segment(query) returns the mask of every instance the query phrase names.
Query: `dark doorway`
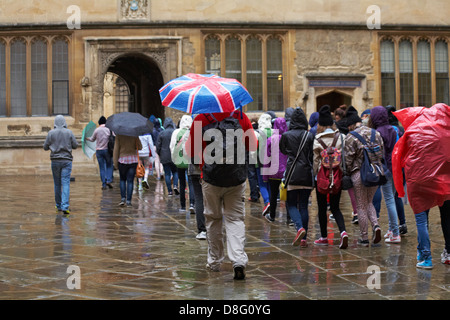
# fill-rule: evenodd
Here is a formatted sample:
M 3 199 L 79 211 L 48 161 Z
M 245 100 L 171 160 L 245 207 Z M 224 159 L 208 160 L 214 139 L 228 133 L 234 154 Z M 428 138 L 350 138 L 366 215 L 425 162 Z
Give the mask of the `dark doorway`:
M 127 111 L 139 113 L 146 117 L 153 115 L 164 120 L 164 108 L 161 104 L 159 93 L 159 89 L 164 85 L 162 75 L 157 65 L 151 59 L 139 54 L 121 56 L 111 63 L 107 71 L 118 75 L 127 85 L 129 94 Z M 127 97 L 121 97 L 123 100 Z M 126 85 L 122 84 L 123 88 Z
M 350 96 L 333 91 L 333 92 L 328 93 L 317 97 L 316 100 L 317 111 L 321 110 L 319 109 L 324 105 L 329 105 L 331 108 L 331 112 L 334 112 L 339 106 L 344 105 L 344 104 L 348 106 L 352 105 L 352 99 Z

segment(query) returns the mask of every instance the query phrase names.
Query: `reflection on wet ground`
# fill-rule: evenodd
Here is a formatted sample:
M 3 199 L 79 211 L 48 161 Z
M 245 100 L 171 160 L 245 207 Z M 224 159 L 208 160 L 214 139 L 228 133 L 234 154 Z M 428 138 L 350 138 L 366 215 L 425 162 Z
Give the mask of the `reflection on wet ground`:
M 180 211 L 178 196 L 168 197 L 162 181 L 151 180 L 149 191 L 141 192 L 135 191 L 132 208 L 121 208 L 116 205 L 120 202 L 118 183 L 113 190 L 102 190 L 97 177 L 78 176 L 71 186 L 71 216 L 65 217 L 55 212 L 53 198 L 53 184 L 51 176 L 9 177 L 1 176 L 0 181 L 1 204 L 0 213 L 0 299 L 45 299 L 50 300 L 101 299 L 125 299 L 184 300 L 191 299 L 238 300 L 378 299 L 450 299 L 450 267 L 439 263 L 444 244 L 438 212 L 435 208 L 430 212 L 430 231 L 434 268 L 430 271 L 416 269 L 416 234 L 414 218 L 410 208 L 406 205 L 408 232 L 400 245 L 383 244 L 366 248 L 356 245 L 360 227 L 351 223 L 351 206 L 347 193 L 343 193 L 342 206 L 350 239 L 349 249 L 338 250 L 339 234 L 336 223 L 329 221 L 329 238 L 334 244 L 327 247 L 314 246 L 313 242 L 319 235 L 316 205 L 314 196 L 310 207 L 309 246 L 301 249 L 290 246 L 296 230 L 286 225 L 285 204 L 279 204 L 277 221 L 270 224 L 261 217 L 262 203 L 246 203 L 247 253 L 249 257 L 246 281 L 234 281 L 230 262 L 226 259 L 222 272 L 209 272 L 205 269 L 207 242 L 194 239 L 197 233 L 195 215 Z M 79 267 L 81 289 L 69 289 L 68 283 L 76 273 L 68 272 L 70 266 Z M 387 229 L 387 211 L 382 207 L 379 221 L 384 233 Z

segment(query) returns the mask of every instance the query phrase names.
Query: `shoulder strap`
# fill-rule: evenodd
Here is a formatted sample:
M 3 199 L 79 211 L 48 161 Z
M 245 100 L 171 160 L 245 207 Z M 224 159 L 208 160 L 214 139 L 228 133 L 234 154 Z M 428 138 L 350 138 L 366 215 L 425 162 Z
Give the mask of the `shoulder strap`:
M 360 134 L 355 131 L 351 131 L 350 134 L 351 134 L 355 137 L 364 145 L 368 144 L 367 143 L 367 142 Z
M 373 143 L 375 142 L 376 136 L 376 130 L 374 129 L 372 129 L 371 134 L 371 140 L 369 140 Z
M 327 149 L 328 146 L 327 146 L 321 138 L 322 137 L 318 137 L 316 138 L 317 140 L 321 145 L 324 149 Z

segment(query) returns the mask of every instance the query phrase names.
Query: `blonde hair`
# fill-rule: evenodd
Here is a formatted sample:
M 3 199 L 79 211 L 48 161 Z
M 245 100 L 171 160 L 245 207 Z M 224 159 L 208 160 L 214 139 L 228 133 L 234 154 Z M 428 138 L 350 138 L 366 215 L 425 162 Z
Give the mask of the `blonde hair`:
M 334 131 L 338 130 L 337 129 L 337 127 L 335 123 L 334 122 L 332 126 L 324 126 L 318 125 L 317 128 L 316 134 L 323 133 L 327 128 L 331 128 Z

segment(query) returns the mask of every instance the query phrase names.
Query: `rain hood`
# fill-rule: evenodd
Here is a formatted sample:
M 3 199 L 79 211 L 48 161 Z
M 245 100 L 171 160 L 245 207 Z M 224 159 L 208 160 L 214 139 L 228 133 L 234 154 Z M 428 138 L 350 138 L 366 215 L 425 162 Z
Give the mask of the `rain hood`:
M 411 207 L 416 214 L 443 204 L 446 200 L 450 200 L 450 107 L 444 104 L 437 104 L 430 108 L 418 107 L 406 108 L 393 113 L 402 124 L 405 129 L 404 135 L 400 138 L 395 146 L 392 156 L 392 166 L 395 186 L 400 198 L 404 196 L 402 167 L 405 171 L 408 196 Z

